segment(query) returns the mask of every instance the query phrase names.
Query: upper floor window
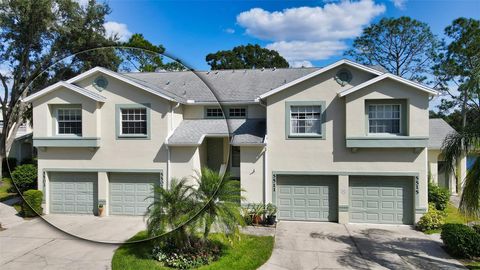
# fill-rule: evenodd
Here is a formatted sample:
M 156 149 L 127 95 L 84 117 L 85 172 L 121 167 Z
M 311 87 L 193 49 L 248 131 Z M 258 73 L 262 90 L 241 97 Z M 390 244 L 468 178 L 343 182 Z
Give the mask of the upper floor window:
M 232 118 L 245 118 L 247 114 L 247 111 L 245 107 L 231 107 L 233 108 L 229 108 L 229 117 Z
M 290 106 L 290 134 L 308 134 L 321 135 L 321 106 Z
M 401 104 L 369 104 L 368 107 L 368 129 L 369 133 L 376 134 L 401 134 Z
M 146 108 L 120 108 L 121 118 L 121 135 L 147 135 L 147 113 Z
M 216 108 L 206 108 L 206 117 L 209 118 L 222 118 L 223 116 L 223 112 L 221 108 L 214 107 Z
M 57 135 L 73 135 L 82 136 L 82 112 L 80 108 L 58 108 L 57 111 Z

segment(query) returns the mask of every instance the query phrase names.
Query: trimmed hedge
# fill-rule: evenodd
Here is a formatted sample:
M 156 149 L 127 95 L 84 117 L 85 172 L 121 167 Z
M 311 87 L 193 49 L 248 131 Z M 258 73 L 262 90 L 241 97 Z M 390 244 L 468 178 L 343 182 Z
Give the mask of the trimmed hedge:
M 432 183 L 428 183 L 428 202 L 430 203 L 434 203 L 435 206 L 437 210 L 444 211 L 446 208 L 450 199 L 450 192 L 448 189 L 442 188 Z
M 15 184 L 21 193 L 22 192 L 23 192 L 30 189 L 36 189 L 37 187 L 37 168 L 35 165 L 31 164 L 24 164 L 26 165 L 21 165 L 16 167 L 16 169 L 12 172 L 11 177 L 12 175 L 12 180 Z
M 428 212 L 423 215 L 420 219 L 416 226 L 420 231 L 424 231 L 435 230 L 441 228 L 445 223 L 446 213 L 442 211 L 436 209 L 434 204 L 433 203 L 429 203 Z
M 462 224 L 452 224 L 448 223 L 450 224 L 446 224 L 442 227 L 441 238 L 443 241 L 447 251 L 452 255 L 462 258 L 472 258 L 480 256 L 480 234 L 470 227 L 466 225 Z
M 43 192 L 39 190 L 37 190 L 32 189 L 24 192 L 23 195 L 24 201 L 22 205 L 22 211 L 25 217 L 33 217 L 37 216 L 37 213 L 41 215 L 43 211 L 43 209 L 41 205 L 42 204 L 43 196 Z

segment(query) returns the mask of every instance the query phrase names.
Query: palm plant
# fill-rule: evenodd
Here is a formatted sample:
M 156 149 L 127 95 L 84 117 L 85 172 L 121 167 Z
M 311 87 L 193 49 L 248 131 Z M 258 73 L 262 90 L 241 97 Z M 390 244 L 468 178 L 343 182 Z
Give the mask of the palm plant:
M 240 202 L 244 199 L 241 195 L 241 189 L 239 181 L 233 179 L 227 174 L 223 175 L 207 168 L 202 168 L 201 172 L 197 172 L 195 178 L 197 182 L 198 186 L 196 193 L 196 198 L 203 207 L 200 213 L 198 221 L 203 227 L 203 236 L 206 240 L 214 223 L 222 229 L 228 235 L 232 235 L 238 233 L 238 225 L 244 225 L 244 220 L 241 214 Z
M 152 237 L 160 236 L 171 230 L 173 231 L 166 238 L 171 241 L 179 248 L 191 246 L 189 234 L 187 232 L 187 226 L 191 226 L 190 220 L 195 213 L 196 205 L 194 198 L 194 191 L 191 186 L 187 184 L 187 179 L 173 179 L 170 183 L 170 187 L 167 189 L 157 184 L 154 188 L 153 202 L 147 209 L 146 215 L 147 219 L 147 231 L 149 236 Z
M 478 152 L 480 151 L 480 126 L 473 124 L 468 126 L 461 131 L 457 133 L 450 134 L 444 141 L 442 147 L 442 153 L 445 159 L 448 172 L 454 172 L 455 165 L 457 161 L 463 153 Z M 464 181 L 463 191 L 461 195 L 459 211 L 467 216 L 480 217 L 480 158 L 477 158 L 464 179 L 459 179 Z

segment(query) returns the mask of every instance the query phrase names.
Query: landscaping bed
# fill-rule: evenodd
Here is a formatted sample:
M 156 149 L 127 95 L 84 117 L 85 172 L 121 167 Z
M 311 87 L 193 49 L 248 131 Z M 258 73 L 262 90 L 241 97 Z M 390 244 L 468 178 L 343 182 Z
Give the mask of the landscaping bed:
M 240 269 L 238 270 L 256 269 L 265 263 L 270 257 L 273 249 L 274 239 L 272 236 L 254 236 L 241 234 L 239 239 L 233 241 L 228 240 L 220 234 L 211 234 L 209 238 L 212 242 L 217 244 L 221 247 L 218 259 L 207 265 L 202 266 L 196 269 Z M 116 250 L 112 260 L 112 270 L 127 270 L 158 269 L 173 269 L 156 260 L 152 255 L 152 251 L 154 247 L 153 241 L 148 241 L 144 242 L 131 244 L 124 244 Z M 146 232 L 142 231 L 128 241 L 138 241 L 147 237 Z
M 0 183 L 0 202 L 8 200 L 13 198 L 18 195 L 17 194 L 17 193 L 14 186 L 13 187 L 12 180 L 9 178 L 3 178 L 1 182 Z

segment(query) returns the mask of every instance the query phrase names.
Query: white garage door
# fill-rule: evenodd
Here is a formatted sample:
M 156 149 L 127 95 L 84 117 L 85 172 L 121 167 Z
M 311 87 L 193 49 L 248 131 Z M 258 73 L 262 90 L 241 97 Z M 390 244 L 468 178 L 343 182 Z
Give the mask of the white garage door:
M 110 173 L 109 176 L 110 186 L 109 190 L 110 196 L 110 203 L 109 201 L 111 215 L 144 215 L 148 206 L 153 202 L 153 184 L 160 184 L 160 177 L 159 173 Z
M 49 175 L 49 181 L 50 212 L 53 213 L 78 214 L 95 214 L 97 211 L 96 203 L 97 185 L 97 173 L 60 172 L 51 172 Z

